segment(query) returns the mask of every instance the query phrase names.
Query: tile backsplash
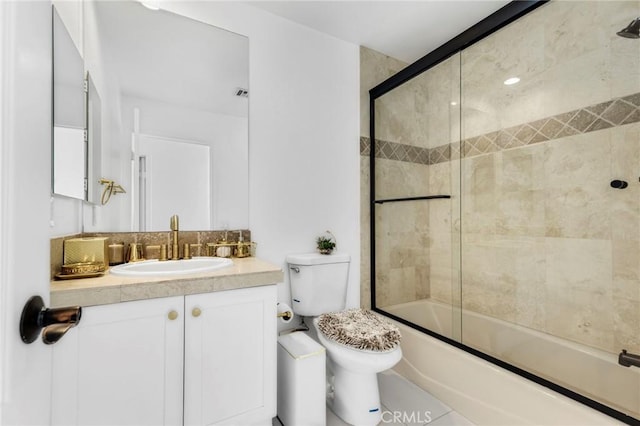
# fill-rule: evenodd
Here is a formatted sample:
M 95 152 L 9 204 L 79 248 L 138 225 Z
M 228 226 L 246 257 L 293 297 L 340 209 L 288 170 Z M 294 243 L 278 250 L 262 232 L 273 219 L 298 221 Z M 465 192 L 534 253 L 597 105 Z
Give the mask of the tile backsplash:
M 159 247 L 162 243 L 170 247 L 172 234 L 169 230 L 162 232 L 131 232 L 109 233 L 90 233 L 78 234 L 50 239 L 50 278 L 53 279 L 56 273 L 60 272 L 63 261 L 63 246 L 66 239 L 81 237 L 108 237 L 108 244 L 123 243 L 125 248 L 132 243 L 138 243 L 143 245 L 143 254 L 146 259 L 154 259 L 159 257 Z M 191 256 L 207 256 L 207 244 L 221 241 L 226 235 L 227 241 L 238 241 L 241 231 L 244 241 L 251 242 L 251 234 L 250 230 L 223 231 L 180 231 L 178 244 L 181 249 L 185 243 L 191 244 Z

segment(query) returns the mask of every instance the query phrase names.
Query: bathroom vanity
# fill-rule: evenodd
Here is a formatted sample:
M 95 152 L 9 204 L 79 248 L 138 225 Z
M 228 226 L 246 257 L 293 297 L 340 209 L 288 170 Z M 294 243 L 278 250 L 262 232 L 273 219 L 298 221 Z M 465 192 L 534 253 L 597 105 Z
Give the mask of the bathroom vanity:
M 163 424 L 271 424 L 276 404 L 276 284 L 283 280 L 281 268 L 255 258 L 235 259 L 233 266 L 207 273 L 169 277 L 117 277 L 112 275 L 82 280 L 51 282 L 51 306 L 83 305 L 82 317 L 78 326 L 68 332 L 53 348 L 52 424 L 158 425 Z

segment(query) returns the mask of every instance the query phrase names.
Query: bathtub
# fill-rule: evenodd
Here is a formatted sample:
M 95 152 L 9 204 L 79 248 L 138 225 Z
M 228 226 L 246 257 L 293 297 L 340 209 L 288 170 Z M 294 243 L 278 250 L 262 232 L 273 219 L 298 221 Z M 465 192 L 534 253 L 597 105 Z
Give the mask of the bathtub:
M 640 368 L 633 367 L 627 368 L 617 364 L 617 355 L 542 333 L 531 329 L 465 310 L 460 314 L 460 310 L 439 302 L 426 299 L 386 307 L 382 310 L 442 335 L 459 341 L 460 337 L 463 344 L 493 356 L 597 401 L 636 418 L 640 418 Z

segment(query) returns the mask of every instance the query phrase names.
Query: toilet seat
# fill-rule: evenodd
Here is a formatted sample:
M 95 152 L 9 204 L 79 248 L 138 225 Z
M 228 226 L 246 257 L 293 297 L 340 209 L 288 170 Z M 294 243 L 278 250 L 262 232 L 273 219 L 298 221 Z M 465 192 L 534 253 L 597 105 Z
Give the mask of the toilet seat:
M 358 308 L 323 314 L 317 318 L 317 327 L 323 337 L 334 343 L 364 352 L 382 353 L 392 351 L 398 347 L 401 337 L 399 330 L 396 326 L 368 310 Z

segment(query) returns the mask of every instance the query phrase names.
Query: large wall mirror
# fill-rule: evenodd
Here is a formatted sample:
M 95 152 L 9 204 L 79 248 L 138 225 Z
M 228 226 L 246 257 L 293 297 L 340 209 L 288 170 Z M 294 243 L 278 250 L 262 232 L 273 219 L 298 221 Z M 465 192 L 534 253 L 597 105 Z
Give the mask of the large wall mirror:
M 101 176 L 90 179 L 103 178 L 121 185 L 127 192 L 114 194 L 106 204 L 93 209 L 98 211 L 85 216 L 84 229 L 88 231 L 164 231 L 168 229 L 170 215 L 179 214 L 181 229 L 192 230 L 248 228 L 248 38 L 163 10 L 154 10 L 137 1 L 83 1 L 83 47 L 84 66 L 100 96 L 99 129 L 94 125 L 91 130 L 101 138 Z
M 58 11 L 54 6 L 53 10 L 53 58 L 54 62 L 53 75 L 53 128 L 52 167 L 52 193 L 78 199 L 85 200 L 87 196 L 85 184 L 87 150 L 85 141 L 86 117 L 84 81 L 84 68 L 82 56 L 63 21 Z
M 127 191 L 102 208 L 100 231 L 132 230 L 137 231 L 162 231 L 168 229 L 170 215 L 179 214 L 182 229 L 205 229 L 236 228 L 248 226 L 248 100 L 245 92 L 248 88 L 248 38 L 162 10 L 153 10 L 136 1 L 98 1 L 84 3 L 84 49 L 85 65 L 94 76 L 96 87 L 102 98 L 103 177 L 120 183 Z

